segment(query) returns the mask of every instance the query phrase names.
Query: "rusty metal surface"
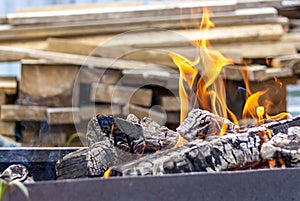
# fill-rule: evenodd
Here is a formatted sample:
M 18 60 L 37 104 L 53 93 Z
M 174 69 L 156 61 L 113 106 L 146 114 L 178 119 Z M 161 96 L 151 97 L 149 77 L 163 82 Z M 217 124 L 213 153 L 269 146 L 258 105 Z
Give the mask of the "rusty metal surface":
M 52 180 L 56 178 L 55 171 L 55 163 L 61 158 L 67 154 L 74 151 L 79 149 L 79 147 L 21 147 L 15 148 L 0 148 L 0 173 L 9 166 L 13 164 L 23 164 L 29 171 L 31 175 L 36 181 L 43 180 Z
M 264 201 L 268 200 L 277 201 L 294 201 L 299 200 L 300 194 L 300 169 L 259 170 L 215 173 L 200 173 L 160 176 L 139 177 L 102 179 L 98 178 L 89 179 L 67 180 L 40 182 L 26 185 L 29 188 L 31 201 L 65 201 L 69 200 L 88 201 L 98 201 L 102 200 L 109 201 L 141 201 L 145 200 L 150 201 L 242 201 Z M 15 201 L 24 200 L 24 196 L 16 189 L 10 196 L 10 201 Z

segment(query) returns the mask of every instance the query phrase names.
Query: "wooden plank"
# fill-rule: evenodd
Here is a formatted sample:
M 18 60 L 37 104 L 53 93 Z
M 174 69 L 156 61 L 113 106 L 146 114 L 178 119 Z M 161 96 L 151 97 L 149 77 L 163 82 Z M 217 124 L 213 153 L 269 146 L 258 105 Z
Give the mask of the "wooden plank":
M 255 8 L 264 7 L 268 6 L 277 8 L 282 6 L 281 5 L 282 0 L 238 0 L 236 1 L 237 5 L 237 8 Z
M 54 52 L 49 51 L 35 50 L 23 48 L 8 47 L 4 46 L 0 46 L 0 61 L 19 61 L 25 58 L 37 59 L 41 59 L 49 61 L 55 63 L 63 64 L 67 64 L 93 66 L 98 68 L 107 69 L 107 68 L 114 69 L 134 69 L 145 65 L 146 63 L 136 61 L 114 60 L 116 59 L 94 57 L 90 56 L 88 57 L 80 55 L 71 54 Z
M 228 65 L 223 68 L 221 74 L 224 79 L 229 80 L 233 80 L 240 81 L 244 80 L 243 74 L 241 73 L 245 73 L 248 72 L 248 76 L 245 78 L 248 79 L 250 81 L 260 81 L 265 80 L 267 79 L 266 72 L 267 67 L 262 65 L 243 66 Z
M 47 120 L 46 115 L 46 107 L 38 106 L 33 106 L 15 105 L 2 105 L 1 108 L 1 120 L 6 121 L 43 121 Z
M 117 84 L 121 78 L 122 76 L 122 71 L 117 70 L 105 69 L 107 70 L 101 69 L 89 68 L 85 67 L 81 67 L 78 75 L 80 82 L 80 83 L 89 84 L 96 82 L 108 84 Z
M 53 38 L 48 38 L 47 40 L 47 44 L 48 44 L 46 49 L 49 51 L 65 53 L 81 55 L 87 55 L 85 56 L 91 55 L 97 46 L 97 44 L 93 45 L 86 44 L 78 42 L 75 42 L 69 39 Z
M 227 44 L 222 44 L 221 46 L 223 54 L 227 52 L 239 53 L 239 47 L 241 47 L 241 53 L 250 59 L 252 54 L 257 58 L 263 58 L 258 54 L 262 55 L 264 54 L 267 56 L 275 56 L 292 54 L 296 54 L 295 46 L 300 45 L 300 37 L 298 33 L 289 33 L 284 35 L 277 41 L 260 41 L 256 42 L 252 41 L 246 42 L 235 42 Z M 75 35 L 72 37 L 72 41 L 82 42 L 81 43 L 95 46 L 95 44 L 102 44 L 99 46 L 103 47 L 108 48 L 108 46 L 113 46 L 113 42 L 111 45 L 111 40 L 120 40 L 121 37 L 114 38 L 114 35 L 86 35 Z M 47 43 L 44 39 L 25 40 L 21 41 L 13 39 L 9 41 L 0 41 L 0 45 L 3 46 L 34 49 L 44 49 L 47 47 Z M 124 50 L 126 54 L 127 48 L 116 55 L 120 56 L 124 55 Z M 214 47 L 219 50 L 221 50 L 216 46 L 221 44 L 213 43 Z M 16 58 L 11 56 L 11 61 L 16 61 Z M 105 50 L 104 48 L 103 52 L 110 52 L 110 49 Z M 126 45 L 120 46 L 115 46 L 120 49 Z M 14 35 L 18 33 L 12 33 L 8 35 Z M 119 49 L 114 49 L 115 52 Z M 36 31 L 29 31 L 34 33 Z M 9 60 L 7 56 L 6 61 Z M 81 28 L 80 28 L 82 33 L 82 26 Z M 111 57 L 109 56 L 103 56 L 106 57 Z M 126 33 L 126 38 L 128 37 Z M 251 51 L 253 49 L 256 51 Z M 22 33 L 23 31 L 19 31 Z M 125 35 L 122 36 L 125 37 Z
M 294 75 L 293 70 L 292 68 L 281 68 L 283 69 L 275 68 L 267 68 L 266 71 L 266 77 L 270 79 L 270 78 L 274 78 L 274 77 L 278 78 L 291 77 Z
M 178 87 L 178 81 L 179 75 L 178 71 L 168 68 L 157 68 L 153 67 L 151 68 L 148 66 L 143 67 L 145 68 L 140 68 L 133 71 L 131 70 L 124 70 L 123 72 L 124 76 L 122 78 L 120 82 L 125 85 L 138 86 L 152 85 L 156 85 L 161 86 L 170 90 L 177 89 Z
M 10 136 L 15 136 L 15 129 L 16 125 L 15 122 L 1 121 L 0 122 L 0 133 L 1 135 Z
M 273 58 L 271 63 L 272 67 L 279 68 L 293 68 L 293 67 L 295 64 L 300 62 L 300 54 L 296 54 L 292 55 L 289 55 L 277 57 Z
M 284 31 L 281 25 L 264 24 L 262 25 L 255 25 L 235 26 L 214 28 L 207 31 L 199 31 L 199 29 L 195 29 L 187 31 L 183 30 L 172 31 L 160 30 L 149 32 L 131 32 L 125 35 L 126 39 L 125 41 L 123 37 L 117 38 L 109 42 L 108 45 L 103 44 L 103 46 L 118 46 L 125 45 L 137 47 L 168 47 L 186 45 L 190 45 L 191 40 L 192 41 L 204 39 L 210 40 L 213 43 L 227 43 L 231 42 L 254 41 L 279 40 L 284 33 Z
M 5 46 L 21 48 L 26 48 L 31 49 L 42 50 L 46 49 L 47 45 L 47 42 L 43 39 L 34 39 L 28 40 L 29 39 L 25 40 L 21 40 L 5 41 L 0 41 L 0 46 Z M 11 61 L 16 61 L 15 58 L 11 58 Z
M 118 58 L 126 60 L 130 60 L 139 61 L 147 63 L 151 63 L 164 66 L 171 67 L 177 69 L 177 67 L 169 56 L 169 52 L 174 52 L 183 56 L 193 61 L 198 53 L 197 50 L 194 46 L 190 45 L 189 46 L 175 47 L 170 47 L 148 48 L 139 48 L 128 46 L 98 46 L 93 53 L 93 55 L 97 56 L 113 58 Z M 242 63 L 243 59 L 242 55 L 237 51 L 232 51 L 228 52 L 224 51 L 226 52 L 221 52 L 228 58 L 229 58 L 236 63 Z
M 17 78 L 15 77 L 0 77 L 0 93 L 11 94 L 16 94 L 17 92 L 17 84 L 18 86 Z
M 23 60 L 22 62 L 21 77 L 19 91 L 19 101 L 26 105 L 40 105 L 54 107 L 67 107 L 72 106 L 72 101 L 74 84 L 77 74 L 79 71 L 79 66 L 75 65 L 67 64 L 59 64 L 49 63 L 45 61 L 39 60 L 40 61 L 32 60 Z
M 235 9 L 235 2 L 233 1 L 220 2 L 210 1 L 202 1 L 200 2 L 189 2 L 181 3 L 179 2 L 172 5 L 142 5 L 126 7 L 106 8 L 97 8 L 77 10 L 49 11 L 42 12 L 20 13 L 13 13 L 7 15 L 9 23 L 13 25 L 32 24 L 36 24 L 56 22 L 71 22 L 91 20 L 117 19 L 139 17 L 155 16 L 170 15 L 177 15 L 181 12 L 185 12 L 189 13 L 191 8 L 201 13 L 203 7 L 209 7 L 213 11 L 230 11 Z
M 154 49 L 137 49 L 133 47 L 127 46 L 110 46 L 110 47 L 98 45 L 96 40 L 95 42 L 97 44 L 88 43 L 82 43 L 84 42 L 72 39 L 50 38 L 46 40 L 48 44 L 47 50 L 52 51 L 66 53 L 83 55 L 102 56 L 100 57 L 116 58 L 126 60 L 130 60 L 139 61 L 147 63 L 151 63 L 165 66 L 176 67 L 171 58 L 169 57 L 168 52 L 172 51 L 178 53 L 187 57 L 188 58 L 194 58 L 196 53 L 196 49 L 192 46 L 188 47 L 176 47 L 168 48 L 162 47 L 158 50 Z M 233 52 L 224 52 L 225 56 L 231 59 L 236 63 L 242 63 L 242 55 L 237 51 Z
M 46 113 L 47 117 L 47 121 L 50 125 L 55 124 L 73 124 L 80 123 L 80 119 L 79 115 L 80 109 L 76 107 L 62 107 L 60 108 L 47 108 Z
M 124 104 L 128 104 L 130 103 L 145 106 L 149 106 L 151 105 L 152 97 L 152 90 L 148 89 L 132 87 L 108 85 L 104 84 L 93 83 L 91 86 L 90 100 L 94 102 L 103 102 L 107 103 Z
M 159 99 L 159 104 L 164 110 L 169 111 L 180 111 L 180 102 L 179 97 L 171 96 L 160 96 Z
M 121 7 L 128 6 L 133 6 L 140 5 L 143 3 L 140 1 L 132 1 L 130 2 L 102 2 L 98 3 L 80 4 L 60 5 L 52 5 L 40 7 L 30 7 L 20 8 L 15 11 L 18 13 L 38 12 L 53 11 L 58 11 L 86 9 L 98 8 L 113 7 L 118 7 L 123 6 Z
M 296 54 L 297 52 L 295 47 L 300 45 L 300 35 L 295 33 L 289 33 L 283 35 L 280 40 L 272 41 L 259 41 L 237 42 L 239 41 L 224 44 L 220 43 L 211 42 L 214 48 L 215 49 L 223 53 L 223 54 L 228 53 L 240 54 L 240 56 L 247 58 L 260 58 L 276 56 L 285 55 Z M 73 37 L 72 40 L 92 45 L 97 44 L 103 43 L 99 48 L 98 46 L 97 51 L 102 49 L 101 56 L 107 57 L 118 58 L 129 52 L 139 48 L 140 47 L 132 47 L 124 45 L 115 46 L 111 39 L 107 38 L 104 39 L 103 36 L 95 36 Z M 186 56 L 190 55 L 190 53 L 195 56 L 195 49 L 190 51 L 191 45 L 189 42 L 188 46 L 188 50 L 185 50 L 186 46 L 176 47 L 158 47 L 164 49 L 162 50 L 167 50 L 177 52 Z M 121 35 L 124 37 L 117 37 L 112 40 L 127 40 L 129 36 Z M 167 33 L 173 37 L 174 37 L 174 32 Z M 180 40 L 180 36 L 176 35 L 178 40 Z M 152 39 L 148 37 L 149 40 L 154 40 Z M 112 54 L 113 51 L 113 56 L 108 56 Z M 115 48 L 112 50 L 108 48 Z M 186 52 L 186 54 L 183 53 Z
M 237 43 L 225 44 L 213 44 L 213 47 L 219 51 L 223 53 L 228 52 L 237 52 L 237 51 L 245 58 L 264 58 L 283 55 L 288 55 L 297 53 L 294 42 L 273 41 L 273 42 L 264 41 L 262 42 L 253 42 Z
M 81 26 L 88 26 L 96 25 L 103 27 L 103 31 L 108 32 L 109 28 L 116 27 L 117 25 L 122 26 L 131 27 L 131 30 L 135 28 L 155 28 L 176 29 L 184 28 L 182 23 L 184 20 L 184 26 L 191 28 L 198 28 L 199 25 L 195 22 L 200 22 L 203 16 L 198 15 L 182 14 L 178 13 L 177 15 L 167 16 L 159 15 L 161 16 L 152 16 L 146 17 L 130 18 L 112 19 L 105 21 L 103 19 L 99 20 L 93 20 L 92 23 L 89 21 L 85 21 L 85 25 L 82 22 Z M 211 13 L 210 18 L 214 23 L 217 27 L 222 26 L 244 25 L 257 24 L 277 24 L 288 25 L 288 21 L 287 18 L 277 16 L 277 10 L 271 7 L 259 7 L 261 8 L 243 9 L 239 9 L 229 12 L 225 12 Z M 60 22 L 55 22 L 55 25 L 63 25 L 67 26 L 71 23 L 66 22 L 58 23 Z M 77 21 L 72 23 L 77 25 L 81 24 L 81 23 Z M 44 27 L 47 28 L 47 24 L 43 24 Z
M 122 33 L 127 31 L 138 30 L 138 36 L 131 37 L 131 41 L 133 40 L 136 42 L 131 42 L 131 45 L 137 44 L 136 40 L 142 40 L 139 37 L 145 38 L 145 33 L 143 33 L 138 29 L 148 28 L 142 22 L 142 25 L 130 25 L 126 26 L 118 24 L 112 26 L 102 25 L 96 22 L 95 23 L 87 25 L 87 23 L 73 23 L 69 25 L 54 25 L 34 27 L 7 27 L 0 28 L 1 40 L 19 40 L 44 38 L 53 37 L 65 37 L 96 34 L 109 34 Z M 278 40 L 283 34 L 284 32 L 282 24 L 269 24 L 245 25 L 237 25 L 229 27 L 218 27 L 211 29 L 204 33 L 199 33 L 199 28 L 190 29 L 189 33 L 183 33 L 186 31 L 179 31 L 180 34 L 191 39 L 192 40 L 199 39 L 199 37 L 208 37 L 209 40 L 219 42 L 241 41 L 258 40 Z M 159 41 L 164 40 L 164 43 L 171 44 L 176 42 L 181 44 L 187 41 L 182 39 L 178 41 L 171 40 L 168 36 L 159 35 L 158 36 L 163 38 Z M 141 43 L 146 44 L 151 47 L 149 42 L 146 40 Z M 177 25 L 177 28 L 181 28 L 181 25 Z M 123 45 L 129 42 L 123 41 Z M 231 34 L 233 30 L 235 34 Z M 223 32 L 223 36 L 219 34 Z M 157 38 L 157 34 L 153 33 L 154 34 Z M 159 26 L 163 29 L 165 27 Z M 166 27 L 169 29 L 173 27 Z M 157 28 L 156 26 L 151 28 Z M 159 40 L 155 38 L 157 42 Z
M 201 20 L 201 16 L 197 15 L 183 14 L 177 13 L 177 15 L 167 16 L 161 16 L 163 15 L 145 17 L 129 18 L 121 18 L 105 20 L 102 19 L 98 20 L 81 21 L 77 19 L 75 22 L 55 22 L 48 24 L 40 24 L 33 26 L 21 26 L 23 27 L 7 26 L 2 31 L 2 35 L 15 33 L 14 36 L 20 38 L 39 37 L 64 36 L 77 34 L 77 35 L 85 33 L 85 34 L 98 33 L 102 34 L 115 33 L 120 33 L 139 29 L 148 28 L 175 29 L 181 29 L 186 26 L 190 29 L 198 29 L 198 23 L 194 23 Z M 217 13 L 216 14 L 212 13 L 211 20 L 215 23 L 216 27 L 225 26 L 247 25 L 256 24 L 275 24 L 288 25 L 288 19 L 283 17 L 277 17 L 277 11 L 273 8 L 257 8 L 255 9 L 244 9 L 236 10 L 231 12 Z M 184 26 L 181 24 L 184 20 Z
M 90 119 L 98 114 L 105 115 L 117 115 L 115 116 L 122 114 L 122 109 L 120 105 L 102 105 L 96 104 L 98 105 L 90 106 L 81 106 L 80 109 L 80 113 L 79 115 L 81 119 L 86 120 L 90 120 Z

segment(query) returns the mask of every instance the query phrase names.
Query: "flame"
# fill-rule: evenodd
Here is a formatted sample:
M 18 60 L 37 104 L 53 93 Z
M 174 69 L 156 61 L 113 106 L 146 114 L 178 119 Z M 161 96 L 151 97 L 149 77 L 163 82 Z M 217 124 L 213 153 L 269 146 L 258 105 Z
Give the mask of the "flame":
M 179 69 L 180 73 L 179 86 L 179 95 L 181 103 L 181 107 L 180 122 L 182 122 L 190 109 L 196 107 L 199 102 L 202 108 L 226 118 L 228 117 L 227 111 L 229 110 L 226 105 L 226 94 L 223 80 L 218 76 L 225 65 L 232 64 L 231 60 L 225 57 L 219 52 L 213 49 L 207 39 L 200 37 L 200 39 L 193 42 L 199 53 L 193 62 L 182 56 L 175 53 L 171 53 L 169 54 L 173 61 Z M 203 8 L 203 13 L 202 20 L 199 27 L 200 31 L 200 36 L 206 32 L 211 28 L 214 27 L 214 23 L 209 18 L 210 12 L 207 8 Z M 223 125 L 222 130 L 225 132 L 227 125 Z M 185 88 L 185 84 L 188 85 L 188 89 Z M 197 76 L 201 73 L 201 77 Z
M 103 178 L 107 179 L 108 178 L 110 177 L 111 167 L 107 169 L 104 173 Z
M 258 121 L 261 122 L 263 121 L 263 119 L 265 111 L 263 106 L 260 106 L 256 108 L 256 113 L 258 117 Z
M 244 69 L 246 70 L 241 71 L 246 89 L 247 92 L 246 103 L 245 103 L 242 115 L 243 118 L 249 118 L 254 119 L 257 123 L 258 124 L 263 124 L 264 122 L 264 115 L 266 119 L 275 120 L 280 120 L 284 119 L 291 118 L 290 114 L 286 112 L 282 112 L 273 116 L 268 114 L 267 111 L 269 111 L 269 107 L 274 104 L 269 100 L 266 100 L 260 102 L 259 100 L 262 99 L 263 95 L 268 93 L 268 90 L 265 90 L 259 91 L 253 94 L 250 88 L 250 85 L 248 77 L 249 73 L 249 67 Z M 278 78 L 274 77 L 275 82 L 279 88 L 282 88 L 282 83 Z M 268 136 L 270 137 L 269 133 Z
M 181 109 L 180 120 L 181 124 L 190 110 L 197 107 L 207 110 L 222 117 L 226 118 L 230 117 L 233 122 L 238 125 L 238 120 L 234 113 L 227 107 L 226 100 L 226 93 L 223 80 L 220 76 L 220 73 L 224 66 L 234 63 L 231 60 L 225 57 L 218 51 L 213 48 L 205 36 L 208 36 L 207 31 L 215 26 L 209 17 L 211 13 L 208 8 L 204 7 L 203 10 L 202 20 L 199 26 L 199 39 L 192 42 L 198 53 L 193 61 L 183 56 L 172 52 L 169 55 L 178 68 L 180 73 L 179 84 L 179 95 L 181 104 L 180 109 Z M 249 77 L 250 68 L 245 67 L 241 72 L 243 76 L 246 90 L 246 98 L 244 107 L 242 113 L 242 118 L 250 118 L 255 120 L 257 124 L 263 124 L 265 118 L 270 119 L 280 119 L 287 118 L 291 115 L 287 113 L 282 113 L 272 116 L 268 114 L 269 108 L 273 104 L 271 101 L 262 99 L 270 91 L 264 90 L 253 93 L 250 88 Z M 223 135 L 227 129 L 227 125 L 223 124 L 220 135 Z M 275 77 L 275 81 L 280 88 L 283 84 Z M 195 10 L 190 12 L 192 17 L 196 16 Z M 272 137 L 271 133 L 265 133 L 265 136 Z M 266 63 L 271 62 L 267 58 Z
M 255 93 L 250 95 L 246 100 L 242 114 L 242 117 L 245 118 L 251 118 L 255 120 L 256 120 L 257 124 L 259 122 L 259 118 L 258 116 L 262 114 L 258 114 L 257 111 L 261 113 L 262 109 L 261 107 L 263 107 L 259 104 L 259 100 L 261 96 L 267 92 L 266 90 L 264 91 L 259 91 Z M 263 120 L 263 113 L 261 117 Z M 264 107 L 263 110 L 264 112 Z

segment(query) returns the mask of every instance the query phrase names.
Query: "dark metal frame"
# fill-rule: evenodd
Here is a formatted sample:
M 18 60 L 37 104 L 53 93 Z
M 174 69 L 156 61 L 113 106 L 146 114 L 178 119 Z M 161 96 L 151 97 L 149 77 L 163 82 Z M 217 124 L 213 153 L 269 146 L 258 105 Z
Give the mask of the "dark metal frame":
M 192 173 L 176 174 L 161 176 L 133 177 L 118 177 L 106 179 L 100 178 L 91 178 L 68 180 L 44 181 L 26 185 L 29 189 L 31 201 L 68 201 L 66 200 L 79 201 L 132 201 L 208 201 L 296 201 L 300 199 L 300 169 L 296 168 L 287 168 L 287 169 L 232 171 L 216 173 Z M 9 200 L 12 201 L 25 200 L 24 195 L 16 188 L 10 193 Z

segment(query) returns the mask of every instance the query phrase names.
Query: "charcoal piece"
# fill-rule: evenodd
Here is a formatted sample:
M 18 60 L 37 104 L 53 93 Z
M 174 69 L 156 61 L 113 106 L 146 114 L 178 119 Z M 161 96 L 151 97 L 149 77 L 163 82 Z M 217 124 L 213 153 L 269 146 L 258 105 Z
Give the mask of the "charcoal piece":
M 8 182 L 14 181 L 18 181 L 23 182 L 27 180 L 28 178 L 29 173 L 27 169 L 24 165 L 18 164 L 14 164 L 12 165 L 11 165 L 7 168 L 0 174 L 0 178 Z
M 133 114 L 129 114 L 126 119 L 128 121 L 133 123 L 138 124 L 140 120 L 139 119 L 138 117 Z
M 130 153 L 143 154 L 145 147 L 145 142 L 143 134 L 143 130 L 141 126 L 139 124 L 135 124 L 133 123 L 120 118 L 115 118 L 114 127 L 112 134 L 113 141 L 115 146 Z
M 110 172 L 111 176 L 122 176 L 155 175 L 162 175 L 172 173 L 176 173 L 198 171 L 212 172 L 217 171 L 228 170 L 236 168 L 241 168 L 256 164 L 260 161 L 259 153 L 260 143 L 260 138 L 257 136 L 250 136 L 246 133 L 242 134 L 230 134 L 209 141 L 197 140 L 187 143 L 181 146 L 172 148 L 161 152 L 145 156 L 133 161 L 115 166 L 112 167 Z
M 108 139 L 104 141 L 96 142 L 89 147 L 80 149 L 65 156 L 56 163 L 56 171 L 57 179 L 77 178 L 99 176 L 103 176 L 104 172 L 111 166 L 124 163 L 137 158 L 137 154 L 131 154 L 120 149 L 112 145 Z
M 88 146 L 89 146 L 96 142 L 109 139 L 115 146 L 123 150 L 131 153 L 142 154 L 145 152 L 150 153 L 170 148 L 176 145 L 180 139 L 180 135 L 176 132 L 165 127 L 160 125 L 151 119 L 146 117 L 140 120 L 132 114 L 129 114 L 126 120 L 119 118 L 114 118 L 111 116 L 101 116 L 93 117 L 88 124 L 87 135 Z M 141 122 L 138 124 L 139 120 Z
M 88 124 L 87 129 L 86 137 L 87 139 L 88 146 L 90 146 L 96 142 L 108 140 L 109 139 L 106 133 L 104 133 L 99 125 L 99 122 L 97 117 L 92 117 Z
M 138 124 L 133 123 L 129 121 L 119 118 L 115 118 L 112 116 L 97 115 L 97 116 L 92 118 L 88 124 L 87 135 L 88 146 L 91 146 L 93 143 L 109 139 L 114 146 L 128 152 L 132 153 L 143 154 L 145 148 L 145 144 L 143 135 L 143 131 L 142 127 Z
M 156 152 L 156 151 L 168 149 L 173 147 L 177 144 L 180 139 L 180 137 L 179 133 L 175 132 L 176 131 L 171 130 L 164 126 L 162 126 L 157 123 L 150 118 L 146 117 L 145 117 L 140 121 L 140 125 L 142 126 L 144 133 L 145 141 L 146 145 L 145 150 L 147 152 Z
M 190 141 L 192 140 L 199 139 L 205 139 L 207 136 L 212 135 L 219 135 L 221 134 L 222 126 L 225 125 L 227 126 L 226 131 L 226 133 L 237 133 L 238 129 L 238 126 L 233 123 L 229 120 L 209 112 L 209 111 L 204 110 L 200 109 L 193 109 L 188 115 L 181 125 L 177 128 L 177 132 L 178 132 L 186 139 Z
M 300 128 L 299 126 L 297 127 L 293 127 L 289 128 L 287 133 L 279 133 L 273 137 L 267 142 L 262 145 L 260 153 L 261 153 L 261 157 L 266 160 L 283 160 L 285 165 L 289 167 L 296 166 L 300 166 Z

